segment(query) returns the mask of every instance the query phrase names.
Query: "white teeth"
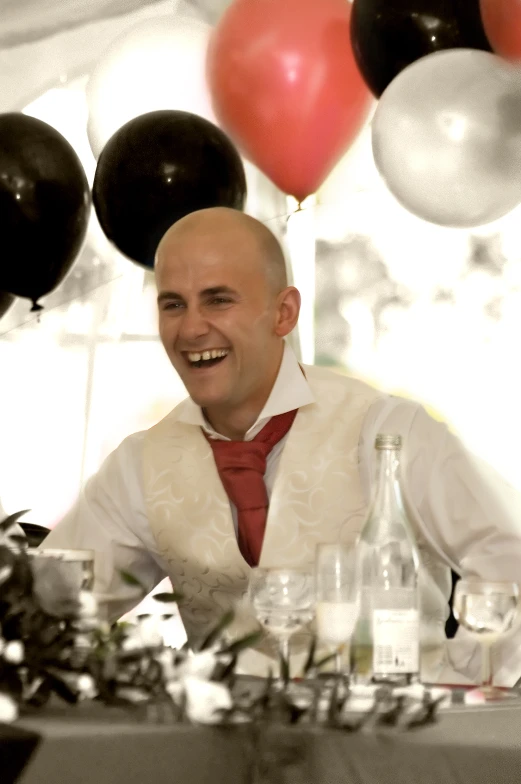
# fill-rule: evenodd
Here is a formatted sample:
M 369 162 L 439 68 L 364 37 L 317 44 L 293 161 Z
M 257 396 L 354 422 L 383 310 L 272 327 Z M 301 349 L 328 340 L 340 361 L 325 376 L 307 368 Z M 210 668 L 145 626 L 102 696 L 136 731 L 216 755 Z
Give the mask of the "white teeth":
M 189 352 L 187 355 L 190 362 L 195 363 L 206 360 L 224 357 L 229 353 L 227 349 L 213 349 L 211 350 L 206 350 L 202 352 Z

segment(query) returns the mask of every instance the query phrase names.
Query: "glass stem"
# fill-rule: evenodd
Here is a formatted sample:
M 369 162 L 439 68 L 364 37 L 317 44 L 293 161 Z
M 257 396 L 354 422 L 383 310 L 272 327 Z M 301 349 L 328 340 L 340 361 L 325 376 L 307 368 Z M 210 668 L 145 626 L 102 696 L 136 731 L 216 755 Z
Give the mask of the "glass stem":
M 491 645 L 487 642 L 482 642 L 482 687 L 492 689 L 493 681 L 493 675 L 491 657 Z
M 288 637 L 285 636 L 279 639 L 279 649 L 281 660 L 284 660 L 287 664 L 287 676 L 289 681 L 290 675 L 290 643 Z M 281 674 L 281 680 L 285 680 L 285 679 Z

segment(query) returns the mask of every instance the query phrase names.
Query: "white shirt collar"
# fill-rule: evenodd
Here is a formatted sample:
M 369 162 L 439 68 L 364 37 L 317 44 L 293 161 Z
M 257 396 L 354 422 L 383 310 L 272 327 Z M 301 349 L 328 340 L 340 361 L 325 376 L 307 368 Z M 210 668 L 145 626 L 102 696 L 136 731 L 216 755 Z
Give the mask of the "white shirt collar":
M 294 353 L 286 342 L 281 365 L 276 380 L 266 403 L 256 421 L 244 436 L 246 441 L 252 440 L 271 417 L 308 405 L 315 402 L 315 398 Z M 223 440 L 231 440 L 216 432 L 205 418 L 201 409 L 191 398 L 187 398 L 178 405 L 178 421 L 202 427 L 210 437 Z

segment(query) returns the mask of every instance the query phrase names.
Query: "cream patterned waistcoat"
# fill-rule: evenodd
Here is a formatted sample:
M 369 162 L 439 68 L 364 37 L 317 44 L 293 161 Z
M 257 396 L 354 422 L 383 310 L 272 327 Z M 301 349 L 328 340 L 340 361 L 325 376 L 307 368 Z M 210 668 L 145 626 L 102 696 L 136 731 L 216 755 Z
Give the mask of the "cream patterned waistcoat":
M 179 421 L 176 409 L 146 433 L 143 458 L 145 502 L 150 525 L 173 586 L 184 594 L 179 609 L 189 641 L 199 641 L 231 606 L 236 610 L 235 635 L 251 630 L 256 625 L 244 598 L 251 570 L 238 548 L 229 501 L 219 477 L 210 446 L 199 428 Z M 316 543 L 343 541 L 352 543 L 359 533 L 367 512 L 368 500 L 363 495 L 359 474 L 359 441 L 364 420 L 370 406 L 382 394 L 362 382 L 335 374 L 319 367 L 305 366 L 305 374 L 316 401 L 299 409 L 282 452 L 269 505 L 266 529 L 259 567 L 313 567 Z M 269 650 L 265 644 L 241 659 L 242 668 L 256 674 L 266 674 Z

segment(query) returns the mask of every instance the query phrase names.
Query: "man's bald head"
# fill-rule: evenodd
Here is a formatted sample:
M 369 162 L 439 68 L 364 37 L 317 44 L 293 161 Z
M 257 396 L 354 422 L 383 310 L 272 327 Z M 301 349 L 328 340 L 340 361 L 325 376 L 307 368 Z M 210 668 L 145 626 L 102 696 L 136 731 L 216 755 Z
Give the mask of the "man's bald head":
M 222 434 L 235 439 L 241 439 L 262 410 L 276 378 L 284 352 L 284 339 L 296 326 L 300 307 L 300 295 L 295 287 L 287 285 L 283 251 L 273 234 L 260 222 L 238 211 L 221 208 L 213 208 L 192 213 L 173 225 L 162 238 L 157 251 L 155 272 L 158 292 L 159 330 L 165 350 L 192 398 L 205 412 L 208 419 Z
M 248 215 L 233 209 L 222 207 L 216 207 L 193 212 L 173 224 L 160 241 L 156 254 L 156 268 L 160 266 L 164 257 L 180 243 L 186 242 L 193 238 L 194 243 L 215 239 L 215 243 L 226 241 L 232 244 L 244 243 L 246 248 L 251 247 L 258 251 L 259 258 L 262 260 L 269 285 L 273 293 L 278 294 L 288 286 L 285 258 L 280 243 L 274 235 L 263 223 Z

